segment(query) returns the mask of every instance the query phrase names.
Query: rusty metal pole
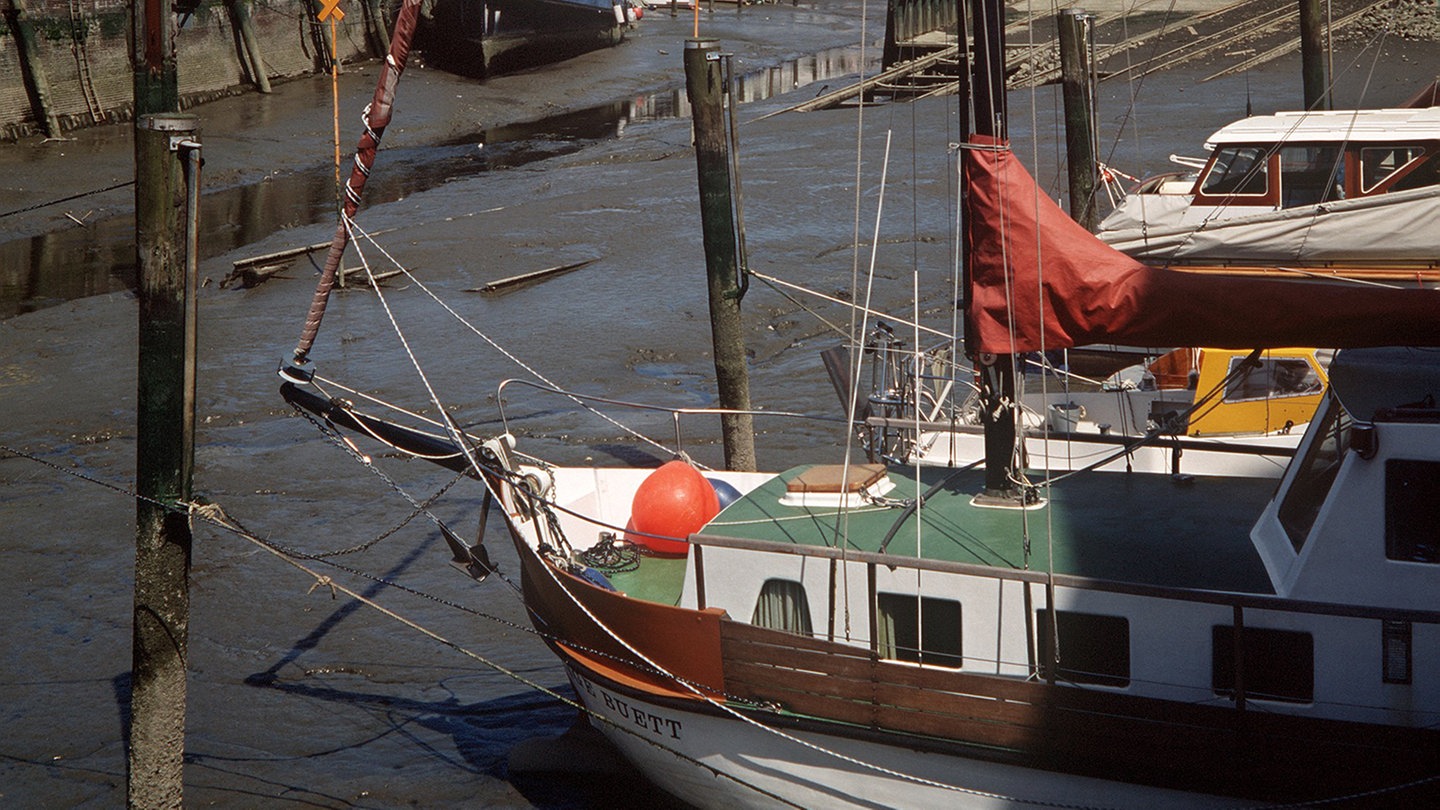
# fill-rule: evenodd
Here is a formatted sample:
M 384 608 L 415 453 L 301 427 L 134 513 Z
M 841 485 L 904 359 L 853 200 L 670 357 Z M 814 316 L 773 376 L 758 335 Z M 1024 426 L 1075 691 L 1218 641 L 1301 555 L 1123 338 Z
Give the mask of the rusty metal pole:
M 740 304 L 743 293 L 732 185 L 729 145 L 723 105 L 724 83 L 717 41 L 706 39 L 687 39 L 684 58 L 688 97 L 692 110 L 704 247 L 706 256 L 714 360 L 721 407 L 739 411 L 750 410 L 749 388 Z M 722 433 L 727 469 L 752 471 L 756 469 L 752 416 L 746 412 L 722 416 Z

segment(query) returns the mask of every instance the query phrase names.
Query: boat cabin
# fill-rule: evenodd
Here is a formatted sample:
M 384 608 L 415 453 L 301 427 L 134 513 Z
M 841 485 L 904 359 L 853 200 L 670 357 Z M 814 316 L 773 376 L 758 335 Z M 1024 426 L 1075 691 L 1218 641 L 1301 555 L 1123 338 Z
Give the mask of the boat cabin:
M 1251 534 L 1278 594 L 1299 599 L 1403 607 L 1421 607 L 1440 586 L 1440 420 L 1440 351 L 1419 349 L 1391 348 L 1340 352 L 1331 366 L 1332 397 L 1327 398 L 1274 497 Z
M 1140 435 L 1160 425 L 1165 433 L 1193 436 L 1248 436 L 1289 430 L 1308 423 L 1320 403 L 1326 384 L 1326 374 L 1314 348 L 1283 348 L 1266 351 L 1251 361 L 1246 351 L 1209 348 L 1177 348 L 1146 364 L 1117 372 L 1102 385 L 1104 392 L 1120 392 L 1130 398 L 1118 407 L 1112 404 L 1114 423 L 1123 425 L 1125 435 Z M 1094 398 L 1089 407 L 1101 414 L 1099 406 L 1116 396 L 1112 393 Z M 1135 424 L 1124 424 L 1127 417 Z
M 1195 205 L 1279 209 L 1440 185 L 1440 107 L 1416 110 L 1397 109 L 1285 112 L 1243 119 L 1218 130 L 1206 144 L 1211 154 L 1189 190 Z
M 1333 266 L 1434 268 L 1440 260 L 1430 229 L 1440 207 L 1440 107 L 1432 108 L 1286 112 L 1247 118 L 1223 127 L 1208 139 L 1209 157 L 1203 161 L 1174 158 L 1198 170 L 1144 180 L 1100 223 L 1097 235 L 1113 247 L 1137 258 L 1187 264 L 1214 265 L 1269 263 Z

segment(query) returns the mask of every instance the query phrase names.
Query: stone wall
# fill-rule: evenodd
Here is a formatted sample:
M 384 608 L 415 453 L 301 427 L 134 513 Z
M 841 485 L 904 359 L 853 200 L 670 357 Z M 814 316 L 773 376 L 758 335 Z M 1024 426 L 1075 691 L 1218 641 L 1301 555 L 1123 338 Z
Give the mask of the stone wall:
M 0 23 L 0 141 L 43 133 L 47 111 L 42 107 L 31 76 L 38 77 L 48 111 L 64 131 L 128 119 L 133 109 L 133 74 L 129 63 L 130 3 L 123 0 L 0 0 L 4 18 Z M 331 25 L 314 21 L 318 3 L 305 0 L 204 0 L 176 35 L 178 81 L 183 106 L 256 87 L 237 25 L 236 10 L 248 12 L 267 79 L 278 80 L 328 68 L 323 52 Z M 336 38 L 336 53 L 341 63 L 374 56 L 372 18 L 381 5 L 380 0 L 344 0 L 340 8 L 346 12 Z M 35 59 L 26 59 L 21 24 L 28 23 Z

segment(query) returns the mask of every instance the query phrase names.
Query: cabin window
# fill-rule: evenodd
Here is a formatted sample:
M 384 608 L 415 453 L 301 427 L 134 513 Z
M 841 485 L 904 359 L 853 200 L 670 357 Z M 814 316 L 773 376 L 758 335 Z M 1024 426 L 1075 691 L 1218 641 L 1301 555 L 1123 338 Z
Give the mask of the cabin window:
M 954 668 L 963 667 L 961 624 L 961 606 L 958 601 L 929 597 L 918 598 L 908 595 L 881 593 L 877 595 L 877 646 L 879 655 L 883 658 Z
M 1348 450 L 1351 420 L 1348 414 L 1332 399 L 1328 400 L 1320 424 L 1304 457 L 1300 460 L 1290 488 L 1285 494 L 1278 510 L 1278 517 L 1297 553 L 1301 550 Z
M 1059 651 L 1058 664 L 1054 664 L 1054 676 L 1059 680 L 1110 686 L 1127 686 L 1130 681 L 1130 652 L 1128 620 L 1124 617 L 1069 611 L 1054 611 L 1056 633 L 1051 630 L 1051 611 L 1041 610 L 1037 614 L 1040 653 L 1040 674 L 1050 679 L 1057 639 Z
M 1287 207 L 1314 204 L 1330 200 L 1343 198 L 1343 155 L 1338 146 L 1285 146 L 1279 151 L 1280 161 L 1282 207 Z
M 1412 160 L 1410 169 L 1397 179 L 1390 191 L 1400 191 L 1426 187 L 1440 184 L 1440 158 L 1436 158 L 1433 148 L 1428 157 Z
M 1435 564 L 1440 562 L 1440 462 L 1397 459 L 1386 460 L 1385 477 L 1385 538 L 1386 557 L 1391 560 Z
M 1360 150 L 1361 174 L 1361 193 L 1371 193 L 1393 176 L 1424 156 L 1425 152 L 1423 147 L 1413 146 L 1385 146 L 1365 147 Z
M 1220 196 L 1237 195 L 1264 196 L 1268 190 L 1267 153 L 1259 147 L 1229 147 L 1218 149 L 1209 170 L 1201 181 L 1200 194 L 1208 196 Z
M 1319 393 L 1325 387 L 1311 364 L 1303 358 L 1280 358 L 1261 356 L 1255 363 L 1246 364 L 1244 356 L 1231 358 L 1227 385 L 1223 396 L 1224 402 L 1233 402 L 1313 395 Z
M 796 581 L 780 579 L 769 579 L 762 586 L 751 620 L 751 625 L 808 636 L 812 634 L 812 625 L 807 596 L 802 584 Z
M 1244 627 L 1239 640 L 1241 650 L 1239 679 L 1247 699 L 1307 703 L 1313 700 L 1314 665 L 1313 638 L 1309 633 L 1268 628 Z M 1212 689 L 1215 694 L 1233 697 L 1236 690 L 1237 676 L 1235 627 L 1228 625 L 1212 626 Z

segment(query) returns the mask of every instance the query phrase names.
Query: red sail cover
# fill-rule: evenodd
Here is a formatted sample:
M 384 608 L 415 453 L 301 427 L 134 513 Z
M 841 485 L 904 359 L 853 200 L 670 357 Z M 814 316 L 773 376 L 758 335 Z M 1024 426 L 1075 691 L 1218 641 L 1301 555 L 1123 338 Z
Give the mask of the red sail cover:
M 971 300 L 968 315 L 981 352 L 1008 354 L 1102 343 L 1154 346 L 1201 346 L 1242 349 L 1306 346 L 1341 348 L 1384 345 L 1440 346 L 1440 291 L 1429 289 L 1392 289 L 1341 282 L 1209 276 L 1148 266 L 1103 244 L 1043 194 L 1005 142 L 977 134 L 962 154 L 967 191 L 966 224 L 970 246 Z

